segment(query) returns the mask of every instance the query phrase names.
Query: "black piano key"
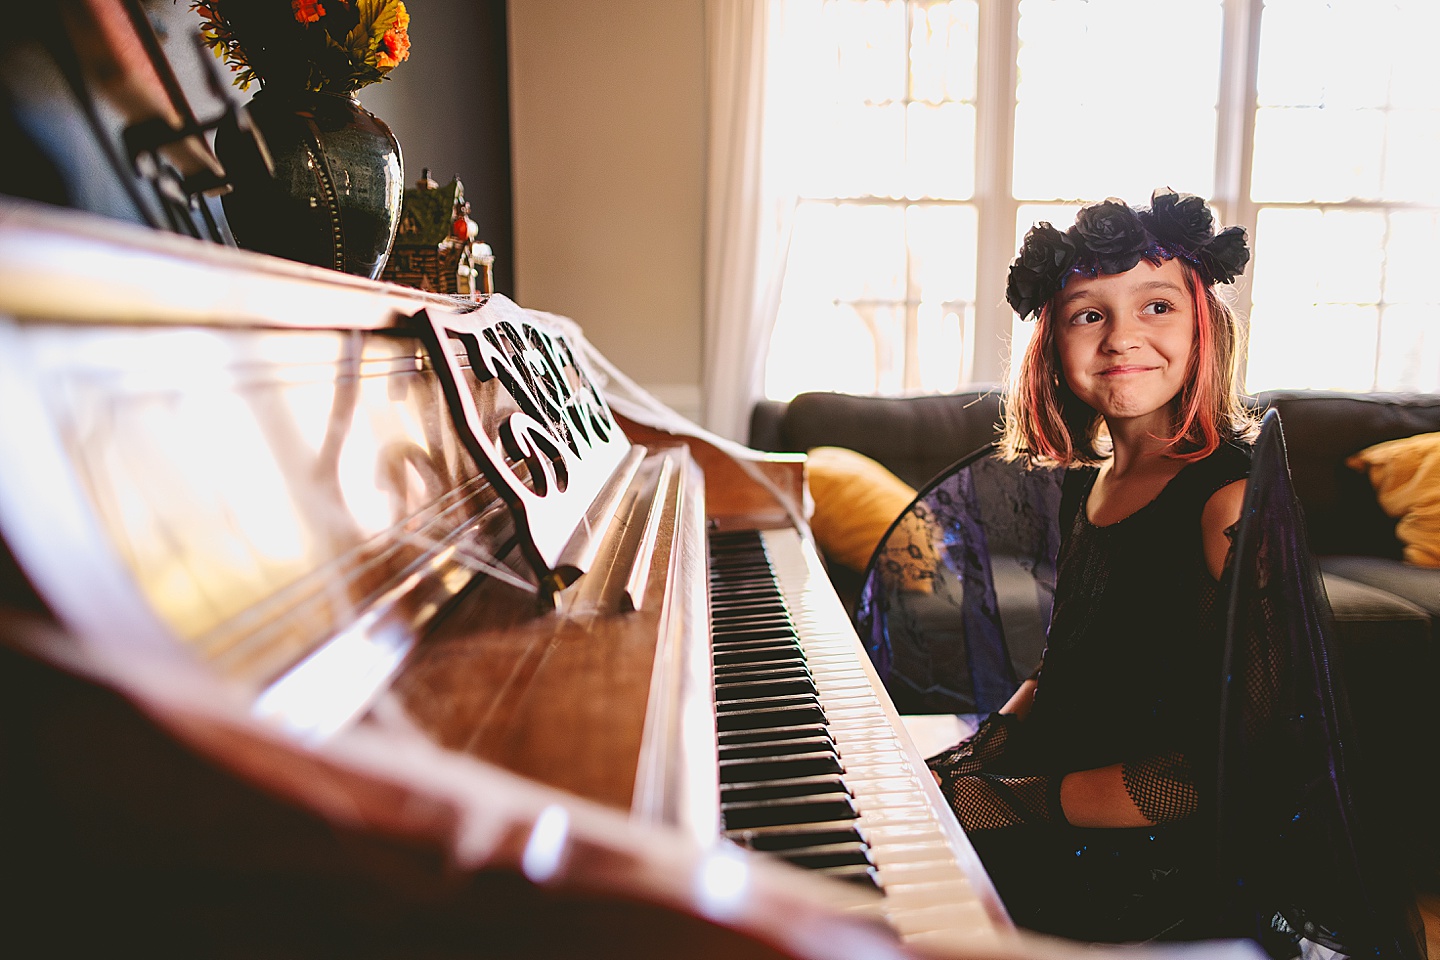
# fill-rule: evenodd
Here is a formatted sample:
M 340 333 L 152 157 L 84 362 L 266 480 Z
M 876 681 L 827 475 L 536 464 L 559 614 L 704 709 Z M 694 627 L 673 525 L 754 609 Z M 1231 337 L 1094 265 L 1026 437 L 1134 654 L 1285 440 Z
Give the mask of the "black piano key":
M 813 695 L 818 692 L 813 680 L 807 675 L 767 678 L 748 678 L 732 681 L 720 680 L 716 685 L 717 691 L 716 698 L 718 702 L 740 699 L 787 694 L 807 693 Z
M 819 699 L 815 694 L 795 694 L 731 700 L 719 703 L 716 708 L 723 714 L 760 709 L 775 710 L 809 706 L 820 707 Z
M 712 616 L 712 622 L 718 625 L 729 625 L 754 621 L 791 623 L 788 609 L 783 604 L 770 603 L 766 604 L 744 605 L 728 610 L 715 612 Z
M 740 710 L 722 713 L 717 716 L 717 729 L 721 731 L 749 730 L 809 723 L 825 723 L 824 711 L 816 704 L 774 709 Z
M 768 600 L 763 599 L 727 604 L 716 602 L 712 605 L 713 621 L 723 623 L 728 619 L 741 618 L 749 616 L 768 615 L 789 619 L 789 611 L 783 604 L 774 599 Z
M 715 651 L 714 664 L 734 664 L 747 663 L 751 664 L 771 661 L 800 660 L 798 645 L 792 644 L 779 645 L 747 649 Z
M 842 794 L 827 794 L 815 797 L 788 797 L 721 804 L 722 818 L 727 829 L 741 829 L 764 826 L 775 826 L 859 818 L 852 799 Z
M 809 723 L 768 728 L 721 731 L 718 738 L 721 747 L 732 744 L 802 738 L 816 736 L 829 736 L 828 729 L 824 723 Z
M 839 775 L 827 774 L 777 779 L 768 781 L 744 782 L 722 785 L 721 794 L 722 803 L 796 796 L 809 796 L 838 793 L 854 796 Z
M 850 866 L 873 867 L 873 861 L 869 853 L 868 845 L 863 842 L 851 842 L 847 843 L 791 849 L 776 853 L 776 855 L 797 866 L 813 869 Z
M 754 664 L 739 663 L 733 664 L 715 664 L 714 673 L 718 682 L 736 682 L 743 679 L 757 679 L 802 676 L 811 677 L 808 665 L 803 659 L 792 662 L 778 662 Z
M 835 843 L 864 842 L 853 822 L 843 821 L 732 830 L 727 830 L 725 836 L 734 842 L 752 849 L 769 852 Z
M 873 866 L 853 865 L 817 868 L 815 872 L 831 878 L 882 891 L 877 872 Z
M 833 740 L 827 736 L 810 737 L 786 740 L 759 742 L 726 746 L 720 748 L 720 759 L 738 759 L 750 757 L 774 757 L 797 754 L 825 751 L 837 754 Z
M 796 640 L 797 634 L 793 628 L 783 624 L 774 626 L 761 627 L 741 626 L 718 629 L 713 633 L 713 640 L 717 647 L 736 644 L 772 640 Z
M 774 758 L 750 758 L 719 761 L 721 783 L 732 783 L 751 782 L 826 774 L 839 774 L 843 772 L 843 768 L 836 754 L 830 751 L 817 751 L 808 753 Z

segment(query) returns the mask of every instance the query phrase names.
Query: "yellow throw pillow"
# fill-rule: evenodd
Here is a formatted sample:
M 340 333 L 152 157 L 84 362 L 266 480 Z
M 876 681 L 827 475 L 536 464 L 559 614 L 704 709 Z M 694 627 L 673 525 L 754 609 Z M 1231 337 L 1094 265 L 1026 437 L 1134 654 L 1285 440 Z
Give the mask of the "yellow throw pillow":
M 831 558 L 853 569 L 863 571 L 876 547 L 892 523 L 914 499 L 916 491 L 880 463 L 853 450 L 837 447 L 817 447 L 807 452 L 806 473 L 814 504 L 811 526 L 817 542 Z
M 1440 567 L 1440 432 L 1417 435 L 1374 445 L 1348 458 L 1347 465 L 1356 470 L 1367 470 L 1381 507 L 1389 516 L 1397 518 L 1396 535 L 1404 545 L 1405 562 L 1424 567 Z

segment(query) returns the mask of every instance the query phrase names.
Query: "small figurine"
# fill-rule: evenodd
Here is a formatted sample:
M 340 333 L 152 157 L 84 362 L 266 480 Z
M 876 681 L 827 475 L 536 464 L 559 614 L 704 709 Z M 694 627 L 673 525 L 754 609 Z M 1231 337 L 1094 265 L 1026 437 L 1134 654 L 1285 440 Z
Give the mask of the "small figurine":
M 394 243 L 382 279 L 432 292 L 479 298 L 493 293 L 493 254 L 489 246 L 477 240 L 478 227 L 470 215 L 470 205 L 464 198 L 463 186 L 457 177 L 442 188 L 431 177 L 426 167 L 413 188 L 405 191 L 402 213 Z

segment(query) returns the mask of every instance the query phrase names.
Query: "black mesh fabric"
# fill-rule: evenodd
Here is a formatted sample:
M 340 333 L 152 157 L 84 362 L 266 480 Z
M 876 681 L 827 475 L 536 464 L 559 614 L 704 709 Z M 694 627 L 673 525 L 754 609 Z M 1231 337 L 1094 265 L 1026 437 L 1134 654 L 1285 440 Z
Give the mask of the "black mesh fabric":
M 1018 722 L 1014 716 L 993 713 L 970 738 L 927 761 L 940 784 L 943 795 L 967 832 L 1050 822 L 1058 818 L 1053 791 L 1059 784 L 1044 776 L 1007 777 L 986 772 L 1000 765 L 1004 759 L 1011 732 Z
M 1257 937 L 1268 927 L 1290 928 L 1306 938 L 1351 956 L 1412 960 L 1426 956 L 1424 935 L 1410 897 L 1385 866 L 1375 839 L 1374 816 L 1383 816 L 1383 798 L 1357 795 L 1352 725 L 1336 665 L 1331 614 L 1320 574 L 1307 546 L 1305 525 L 1291 486 L 1279 416 L 1268 412 L 1259 438 L 1231 570 L 1227 619 L 1217 813 L 1220 869 L 1254 919 Z
M 1182 820 L 1196 813 L 1199 806 L 1199 792 L 1188 761 L 1178 750 L 1122 763 L 1122 778 L 1126 791 L 1140 812 L 1153 824 L 1162 824 Z
M 1021 468 L 995 459 L 993 443 L 974 452 L 931 481 L 892 526 L 870 561 L 855 615 L 858 631 L 892 699 L 901 713 L 991 713 L 1004 705 L 1020 683 L 1017 678 L 1032 674 L 1043 650 L 1053 596 L 1059 535 L 1055 521 L 1064 471 Z

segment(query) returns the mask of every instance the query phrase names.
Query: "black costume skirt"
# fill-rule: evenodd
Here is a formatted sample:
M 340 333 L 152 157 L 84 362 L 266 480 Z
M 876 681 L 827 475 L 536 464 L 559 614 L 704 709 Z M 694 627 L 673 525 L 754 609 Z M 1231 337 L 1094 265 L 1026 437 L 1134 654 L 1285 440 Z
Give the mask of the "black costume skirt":
M 1114 942 L 1205 939 L 1246 934 L 1226 919 L 1221 891 L 1199 830 L 1189 823 L 1159 828 L 1091 829 L 1040 824 L 971 832 L 970 839 L 1016 924 L 1033 931 L 1087 941 Z

